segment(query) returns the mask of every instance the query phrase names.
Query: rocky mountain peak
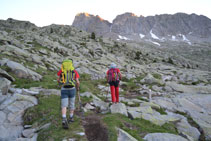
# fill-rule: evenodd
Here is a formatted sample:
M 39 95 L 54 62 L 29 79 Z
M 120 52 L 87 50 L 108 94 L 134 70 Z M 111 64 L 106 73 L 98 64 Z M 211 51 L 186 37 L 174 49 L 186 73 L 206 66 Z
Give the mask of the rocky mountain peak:
M 90 16 L 90 14 L 86 14 L 88 18 L 84 16 L 77 16 L 74 21 L 73 25 L 80 29 L 90 32 L 94 32 L 99 35 L 107 36 L 112 35 L 112 38 L 120 39 L 119 37 L 124 35 L 125 39 L 136 40 L 150 39 L 161 40 L 165 40 L 184 41 L 190 43 L 189 41 L 210 41 L 211 37 L 211 20 L 205 16 L 201 15 L 181 13 L 177 13 L 172 15 L 170 14 L 165 14 L 145 17 L 141 16 L 136 16 L 135 14 L 128 12 L 118 15 L 110 24 L 108 21 L 104 20 L 98 16 Z M 110 33 L 109 35 L 106 33 Z
M 84 30 L 90 32 L 94 32 L 100 35 L 102 35 L 108 32 L 109 32 L 111 23 L 110 23 L 106 20 L 104 20 L 104 19 L 97 15 L 96 16 L 86 13 L 80 13 L 75 16 L 75 19 L 72 25 L 75 27 L 80 28 L 78 29 Z

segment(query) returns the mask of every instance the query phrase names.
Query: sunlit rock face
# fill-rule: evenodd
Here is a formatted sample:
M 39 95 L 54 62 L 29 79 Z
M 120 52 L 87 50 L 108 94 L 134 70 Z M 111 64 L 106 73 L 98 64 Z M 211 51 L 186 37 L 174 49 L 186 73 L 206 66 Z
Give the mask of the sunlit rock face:
M 107 21 L 103 19 L 97 15 L 98 16 L 91 15 L 87 13 L 80 13 L 75 16 L 75 19 L 72 25 L 82 30 L 90 32 L 94 32 L 100 35 L 102 35 L 108 32 L 109 32 L 111 24 Z

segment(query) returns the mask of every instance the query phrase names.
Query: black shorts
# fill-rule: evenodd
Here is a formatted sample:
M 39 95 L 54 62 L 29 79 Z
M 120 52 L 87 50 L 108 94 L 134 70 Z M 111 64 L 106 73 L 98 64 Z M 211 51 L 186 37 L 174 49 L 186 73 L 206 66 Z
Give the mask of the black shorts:
M 108 83 L 110 84 L 108 85 L 112 86 L 119 87 L 119 81 L 112 81 Z

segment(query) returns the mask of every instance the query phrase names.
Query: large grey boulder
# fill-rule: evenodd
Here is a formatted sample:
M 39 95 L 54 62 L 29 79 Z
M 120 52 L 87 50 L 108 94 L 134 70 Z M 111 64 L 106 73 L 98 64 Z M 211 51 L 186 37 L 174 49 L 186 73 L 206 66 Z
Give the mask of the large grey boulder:
M 118 113 L 122 114 L 126 116 L 128 116 L 127 110 L 125 104 L 121 103 L 116 103 L 118 104 L 112 104 L 110 107 L 111 113 Z
M 129 134 L 123 130 L 119 128 L 118 129 L 118 136 L 117 141 L 137 141 L 137 139 L 136 139 Z
M 24 78 L 31 79 L 37 81 L 41 80 L 42 78 L 43 77 L 39 74 L 31 70 L 16 62 L 12 61 L 8 61 L 6 64 L 6 66 L 10 68 L 15 75 L 20 78 Z
M 147 134 L 144 138 L 144 140 L 149 141 L 188 141 L 188 140 L 180 136 L 172 134 L 166 133 L 149 133 L 151 134 Z
M 155 84 L 162 85 L 165 83 L 161 80 L 159 80 L 153 77 L 153 74 L 152 76 L 149 72 L 146 77 L 141 80 L 141 83 L 150 84 Z
M 23 126 L 21 125 L 13 125 L 10 123 L 3 123 L 5 124 L 0 124 L 0 132 L 1 130 L 0 135 L 0 140 L 5 141 L 5 140 L 7 141 L 14 140 L 19 137 L 20 137 L 21 133 L 23 129 Z
M 3 93 L 1 94 L 6 95 L 8 91 L 8 90 L 10 87 L 11 81 L 8 80 L 8 79 L 1 77 L 0 78 L 0 93 Z

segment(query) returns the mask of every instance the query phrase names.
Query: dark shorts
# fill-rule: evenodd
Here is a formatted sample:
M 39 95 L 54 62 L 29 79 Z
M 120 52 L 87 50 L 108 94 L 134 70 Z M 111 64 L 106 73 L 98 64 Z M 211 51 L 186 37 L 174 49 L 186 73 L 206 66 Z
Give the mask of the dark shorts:
M 108 83 L 110 84 L 108 85 L 112 86 L 119 87 L 119 81 L 112 81 Z
M 76 90 L 74 87 L 73 89 L 69 89 L 61 90 L 61 107 L 63 108 L 64 107 L 68 107 L 69 104 L 69 108 L 72 110 L 76 109 L 75 108 L 75 98 Z

